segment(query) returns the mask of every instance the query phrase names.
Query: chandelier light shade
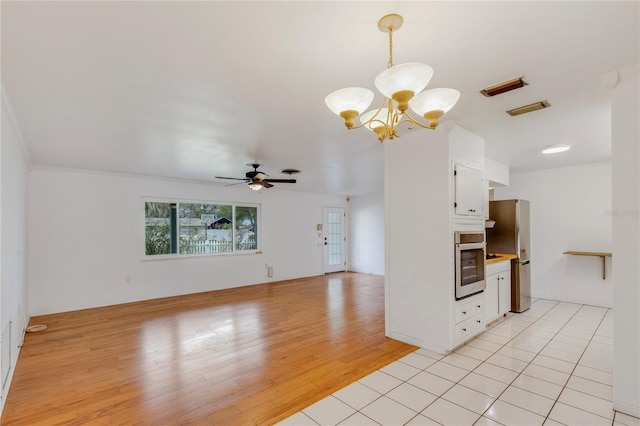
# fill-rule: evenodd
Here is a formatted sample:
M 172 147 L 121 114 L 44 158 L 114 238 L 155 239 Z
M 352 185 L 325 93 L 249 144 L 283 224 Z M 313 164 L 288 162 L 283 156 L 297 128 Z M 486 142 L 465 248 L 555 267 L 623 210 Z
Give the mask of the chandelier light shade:
M 349 87 L 334 91 L 325 98 L 326 105 L 336 114 L 342 117 L 353 125 L 353 119 L 366 110 L 371 104 L 375 94 L 369 89 L 357 87 Z
M 397 137 L 399 125 L 405 123 L 409 131 L 416 126 L 434 130 L 437 126 L 440 117 L 454 106 L 460 97 L 460 92 L 454 89 L 442 88 L 428 90 L 423 92 L 433 76 L 433 68 L 426 64 L 417 63 L 393 64 L 392 35 L 403 24 L 403 18 L 395 13 L 382 17 L 378 23 L 378 29 L 389 34 L 389 60 L 387 69 L 378 74 L 374 81 L 375 86 L 385 98 L 379 108 L 365 112 L 373 100 L 375 94 L 367 88 L 353 87 L 341 89 L 333 92 L 325 98 L 325 102 L 331 111 L 343 118 L 347 129 L 365 127 L 377 134 L 380 142 Z M 413 118 L 408 112 L 409 108 L 428 122 Z M 360 125 L 355 125 L 355 119 L 360 116 Z
M 438 123 L 437 119 L 452 108 L 457 102 L 460 96 L 460 92 L 454 89 L 448 88 L 435 88 L 418 94 L 409 101 L 409 105 L 412 111 L 428 120 L 430 127 L 435 127 Z
M 375 79 L 374 83 L 377 89 L 386 97 L 392 99 L 398 103 L 398 109 L 402 112 L 406 111 L 407 107 L 407 101 L 417 93 L 421 92 L 427 85 L 433 75 L 433 69 L 429 65 L 417 63 L 407 63 L 390 67 L 380 73 Z

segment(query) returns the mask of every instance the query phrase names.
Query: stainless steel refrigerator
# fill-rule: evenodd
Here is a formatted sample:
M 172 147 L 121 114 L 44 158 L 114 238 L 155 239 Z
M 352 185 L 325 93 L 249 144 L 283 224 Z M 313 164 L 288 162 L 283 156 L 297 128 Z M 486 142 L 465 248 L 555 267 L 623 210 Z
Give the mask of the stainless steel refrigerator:
M 494 228 L 486 228 L 487 253 L 495 253 L 514 254 L 519 257 L 511 261 L 511 312 L 524 312 L 531 306 L 530 237 L 530 204 L 528 200 L 512 199 L 510 200 L 498 200 L 489 202 L 489 218 L 495 222 Z

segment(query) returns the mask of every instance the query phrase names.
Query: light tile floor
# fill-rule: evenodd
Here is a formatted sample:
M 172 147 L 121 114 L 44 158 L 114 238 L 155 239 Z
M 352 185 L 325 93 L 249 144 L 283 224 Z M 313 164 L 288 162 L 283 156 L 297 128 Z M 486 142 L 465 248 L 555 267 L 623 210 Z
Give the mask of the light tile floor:
M 342 389 L 282 421 L 279 425 L 450 425 L 619 425 L 640 426 L 640 419 L 613 411 L 612 399 L 612 353 L 613 319 L 611 309 L 539 299 L 534 302 L 529 310 L 520 314 L 511 314 L 493 325 L 484 333 L 446 356 L 422 348 Z

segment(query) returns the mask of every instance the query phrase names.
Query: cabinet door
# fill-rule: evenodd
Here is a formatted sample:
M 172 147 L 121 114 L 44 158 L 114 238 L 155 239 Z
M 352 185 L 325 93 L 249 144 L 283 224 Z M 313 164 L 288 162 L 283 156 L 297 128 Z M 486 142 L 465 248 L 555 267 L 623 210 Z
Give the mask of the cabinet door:
M 454 209 L 456 215 L 473 216 L 478 216 L 483 217 L 484 191 L 483 177 L 481 171 L 460 165 L 455 165 L 455 198 Z
M 499 274 L 493 274 L 487 276 L 485 280 L 486 282 L 486 287 L 484 291 L 484 314 L 485 322 L 488 323 L 492 321 L 498 317 L 499 313 Z
M 498 288 L 499 298 L 498 296 L 499 304 L 499 315 L 503 315 L 511 310 L 511 280 L 510 271 L 498 274 Z

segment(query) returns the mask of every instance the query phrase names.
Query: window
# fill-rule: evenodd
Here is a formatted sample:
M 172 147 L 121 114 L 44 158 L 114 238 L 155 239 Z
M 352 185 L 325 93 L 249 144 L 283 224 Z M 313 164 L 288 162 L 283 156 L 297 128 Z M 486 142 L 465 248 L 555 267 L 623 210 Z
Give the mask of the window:
M 228 253 L 254 251 L 258 250 L 258 241 L 259 211 L 258 206 L 193 202 L 145 202 L 145 254 L 149 256 L 174 254 L 183 255 Z

